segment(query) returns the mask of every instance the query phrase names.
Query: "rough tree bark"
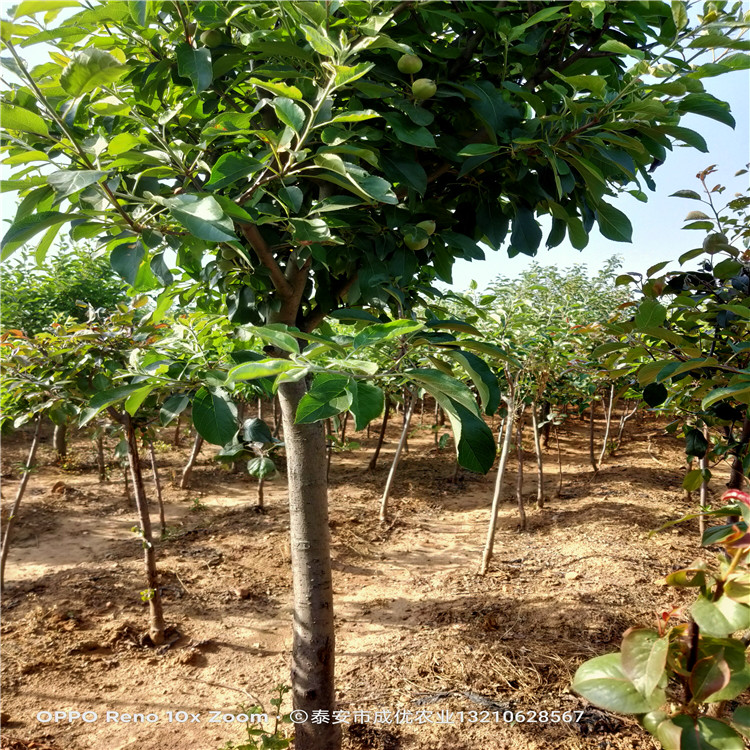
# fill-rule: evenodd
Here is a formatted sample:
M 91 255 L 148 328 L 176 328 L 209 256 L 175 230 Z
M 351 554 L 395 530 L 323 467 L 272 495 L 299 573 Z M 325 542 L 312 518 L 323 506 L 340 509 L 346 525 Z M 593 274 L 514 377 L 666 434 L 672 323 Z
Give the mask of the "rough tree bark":
M 164 634 L 165 626 L 157 572 L 155 551 L 147 498 L 141 471 L 135 431 L 129 414 L 124 412 L 123 419 L 128 445 L 128 461 L 134 488 L 136 503 L 143 542 L 149 609 L 149 633 L 152 643 L 157 646 L 164 643 Z
M 537 466 L 537 507 L 542 510 L 544 506 L 544 481 L 543 458 L 540 436 L 540 429 L 538 425 L 538 405 L 532 401 L 531 410 L 533 435 Z
M 307 712 L 310 718 L 315 710 L 331 711 L 335 705 L 334 672 L 334 629 L 332 577 L 331 573 L 326 472 L 326 443 L 323 423 L 295 424 L 296 409 L 307 388 L 304 381 L 282 383 L 278 389 L 282 412 L 287 460 L 290 514 L 291 556 L 294 609 L 292 666 L 293 708 Z M 339 750 L 341 729 L 338 724 L 306 722 L 295 725 L 295 747 L 299 750 Z
M 397 469 L 403 449 L 406 443 L 409 427 L 414 407 L 414 399 L 411 398 L 405 410 L 403 425 L 401 436 L 398 444 L 384 490 L 380 506 L 379 519 L 381 523 L 386 523 L 388 516 L 388 501 Z
M 500 427 L 499 432 L 505 431 L 503 438 L 500 460 L 494 490 L 490 520 L 480 571 L 480 575 L 485 575 L 493 555 L 494 547 L 494 541 L 500 504 L 502 499 L 502 492 L 504 477 L 508 461 L 513 433 L 513 417 L 514 405 L 512 395 L 508 401 L 508 415 Z
M 385 402 L 383 418 L 376 447 L 373 455 L 368 465 L 368 470 L 372 472 L 375 470 L 379 455 L 384 441 L 389 417 L 390 403 L 386 396 Z
M 203 438 L 197 433 L 195 439 L 191 453 L 187 463 L 182 472 L 180 483 L 180 489 L 188 489 L 190 486 L 193 469 L 203 444 Z
M 148 442 L 154 487 L 159 509 L 160 530 L 162 538 L 166 533 L 167 529 L 160 477 L 157 465 L 153 443 L 150 439 Z
M 0 591 L 4 591 L 5 571 L 6 563 L 10 546 L 11 535 L 23 496 L 30 477 L 31 470 L 38 446 L 42 419 L 41 414 L 37 418 L 34 433 L 32 439 L 26 464 L 22 470 L 22 476 L 19 484 L 11 511 L 5 523 L 5 529 L 0 556 Z

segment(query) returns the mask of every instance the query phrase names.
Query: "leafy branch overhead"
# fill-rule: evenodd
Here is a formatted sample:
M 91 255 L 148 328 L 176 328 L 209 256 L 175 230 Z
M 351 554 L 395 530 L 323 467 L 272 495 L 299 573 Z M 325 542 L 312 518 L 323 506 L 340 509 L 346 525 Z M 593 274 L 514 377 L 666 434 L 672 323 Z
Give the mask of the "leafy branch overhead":
M 584 247 L 594 223 L 610 240 L 629 241 L 630 221 L 613 203 L 618 193 L 655 188 L 650 169 L 678 144 L 706 150 L 701 135 L 680 125 L 682 114 L 695 113 L 734 125 L 728 106 L 704 90 L 703 79 L 748 66 L 747 42 L 736 37 L 737 9 L 704 17 L 696 28 L 688 22 L 684 3 L 563 2 L 532 12 L 526 3 L 339 3 L 300 2 L 100 3 L 64 19 L 46 3 L 24 2 L 3 29 L 4 63 L 17 82 L 1 95 L 6 163 L 19 168 L 5 185 L 24 199 L 2 243 L 4 256 L 42 235 L 39 257 L 67 224 L 73 238 L 98 237 L 107 245 L 116 272 L 142 292 L 168 286 L 161 301 L 191 298 L 197 281 L 206 300 L 226 300 L 234 322 L 262 324 L 275 320 L 309 331 L 342 302 L 394 309 L 437 280 L 450 281 L 453 260 L 483 257 L 481 245 L 534 255 L 543 241 L 538 216 L 553 217 L 547 246 L 557 246 L 567 234 L 574 246 Z M 24 61 L 25 51 L 43 42 L 62 52 L 31 71 Z

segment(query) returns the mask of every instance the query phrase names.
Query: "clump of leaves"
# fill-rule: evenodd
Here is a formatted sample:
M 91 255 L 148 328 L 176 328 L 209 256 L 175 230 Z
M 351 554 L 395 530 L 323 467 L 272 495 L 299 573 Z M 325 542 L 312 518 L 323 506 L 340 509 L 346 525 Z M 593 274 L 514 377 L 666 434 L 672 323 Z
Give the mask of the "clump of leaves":
M 730 489 L 722 499 L 733 504 L 711 511 L 707 515 L 741 517 L 740 521 L 708 528 L 703 536 L 702 546 L 719 546 L 721 550 L 712 563 L 700 561 L 670 574 L 664 581 L 670 586 L 698 588 L 698 596 L 689 610 L 689 622 L 671 622 L 682 612 L 678 609 L 658 617 L 657 629 L 631 628 L 624 635 L 620 652 L 597 657 L 586 662 L 577 670 L 572 685 L 576 692 L 600 708 L 637 716 L 641 725 L 657 739 L 665 750 L 682 750 L 695 747 L 743 750 L 750 735 L 750 705 L 740 705 L 727 717 L 708 715 L 709 705 L 734 700 L 750 686 L 750 665 L 747 660 L 745 642 L 734 635 L 750 628 L 750 494 Z
M 270 716 L 260 703 L 250 706 L 240 705 L 238 712 L 249 717 L 245 728 L 247 739 L 238 745 L 229 740 L 220 750 L 283 750 L 289 747 L 292 738 L 285 737 L 280 725 L 291 721 L 289 714 L 281 714 L 281 706 L 285 694 L 291 690 L 289 686 L 281 684 L 275 688 L 277 697 L 270 700 L 273 711 Z M 270 726 L 268 729 L 258 723 L 259 717 L 265 717 Z

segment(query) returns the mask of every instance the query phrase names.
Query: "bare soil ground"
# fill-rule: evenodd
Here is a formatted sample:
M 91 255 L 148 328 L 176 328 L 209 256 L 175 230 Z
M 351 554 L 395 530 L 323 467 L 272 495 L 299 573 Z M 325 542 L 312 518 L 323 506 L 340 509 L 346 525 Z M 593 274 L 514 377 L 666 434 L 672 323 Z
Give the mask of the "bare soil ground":
M 631 435 L 592 482 L 584 424 L 571 418 L 561 432 L 563 491 L 558 499 L 554 439 L 547 452 L 548 500 L 544 511 L 531 508 L 535 480 L 530 441 L 526 477 L 529 530 L 520 534 L 510 472 L 490 573 L 477 576 L 495 475 L 482 477 L 462 472 L 455 483 L 453 452 L 436 450 L 429 426 L 416 424 L 397 477 L 390 525 L 380 526 L 376 510 L 400 426 L 394 419 L 377 471 L 368 474 L 364 468 L 378 433 L 353 435 L 363 448 L 333 455 L 330 499 L 337 628 L 338 701 L 341 710 L 371 712 L 344 726 L 345 748 L 392 750 L 554 750 L 596 750 L 656 747 L 633 721 L 594 709 L 568 690 L 571 676 L 582 660 L 617 649 L 622 633 L 632 625 L 651 626 L 656 612 L 686 603 L 691 599 L 659 584 L 661 576 L 701 555 L 695 521 L 649 538 L 650 531 L 692 509 L 681 488 L 683 447 L 652 422 L 627 425 Z M 48 433 L 19 516 L 7 571 L 8 582 L 2 610 L 3 700 L 2 748 L 46 750 L 214 750 L 244 737 L 240 726 L 210 722 L 211 710 L 234 714 L 256 697 L 267 703 L 276 684 L 289 682 L 291 599 L 285 482 L 281 476 L 266 485 L 267 513 L 256 513 L 254 480 L 231 474 L 212 460 L 213 448 L 204 447 L 189 492 L 172 485 L 190 451 L 161 444 L 158 457 L 163 477 L 169 533 L 157 550 L 170 643 L 160 650 L 142 646 L 147 610 L 138 593 L 144 586 L 135 510 L 125 499 L 121 470 L 113 468 L 110 482 L 97 483 L 93 444 L 76 438 L 65 466 L 56 466 Z M 5 441 L 2 469 L 5 512 L 12 501 L 27 446 L 23 435 Z M 503 712 L 583 711 L 580 721 L 569 723 L 505 723 Z M 39 723 L 38 711 L 97 711 L 96 722 Z M 376 711 L 431 712 L 432 723 L 373 723 Z M 106 711 L 159 714 L 157 723 L 105 722 Z M 200 714 L 200 722 L 169 723 L 167 711 Z M 453 713 L 454 723 L 435 723 L 440 711 Z

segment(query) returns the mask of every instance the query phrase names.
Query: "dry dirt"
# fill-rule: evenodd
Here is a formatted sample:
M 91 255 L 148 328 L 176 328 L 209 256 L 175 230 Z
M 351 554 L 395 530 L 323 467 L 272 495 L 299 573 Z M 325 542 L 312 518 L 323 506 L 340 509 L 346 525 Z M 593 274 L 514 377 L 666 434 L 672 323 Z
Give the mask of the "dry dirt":
M 519 534 L 515 501 L 510 499 L 515 474 L 508 475 L 491 570 L 485 578 L 477 575 L 495 477 L 461 473 L 455 483 L 453 453 L 435 449 L 429 426 L 416 424 L 397 476 L 390 524 L 380 527 L 376 510 L 400 426 L 393 423 L 376 472 L 363 470 L 378 433 L 353 435 L 362 449 L 333 454 L 330 499 L 337 633 L 338 708 L 347 711 L 411 711 L 454 712 L 454 723 L 387 724 L 358 721 L 344 726 L 345 747 L 390 750 L 538 750 L 547 749 L 596 750 L 656 747 L 633 721 L 594 709 L 567 689 L 574 670 L 584 659 L 617 649 L 624 629 L 653 624 L 655 613 L 690 601 L 657 580 L 700 555 L 695 521 L 651 537 L 648 532 L 692 509 L 680 487 L 684 457 L 680 443 L 664 434 L 656 422 L 628 423 L 629 436 L 593 482 L 586 454 L 586 426 L 572 417 L 561 431 L 563 493 L 558 499 L 554 439 L 547 452 L 548 500 L 544 511 L 531 508 L 535 482 L 530 442 L 527 453 L 526 491 L 529 531 Z M 164 486 L 169 536 L 158 545 L 158 561 L 171 644 L 159 650 L 141 646 L 147 610 L 138 593 L 144 586 L 135 511 L 124 496 L 122 474 L 113 464 L 109 483 L 97 483 L 92 443 L 75 439 L 65 466 L 55 465 L 48 433 L 19 516 L 10 556 L 2 611 L 3 699 L 2 748 L 46 750 L 215 750 L 243 738 L 241 726 L 210 722 L 210 710 L 235 714 L 258 698 L 267 703 L 277 684 L 288 682 L 291 639 L 290 573 L 285 481 L 280 477 L 266 485 L 267 513 L 256 513 L 253 480 L 231 474 L 212 460 L 213 448 L 204 446 L 189 492 L 172 486 L 189 451 L 162 444 L 158 455 Z M 6 439 L 2 464 L 4 509 L 11 504 L 29 436 Z M 503 712 L 583 711 L 579 722 L 504 724 Z M 38 711 L 97 711 L 97 722 L 39 723 Z M 104 722 L 106 711 L 159 714 L 157 724 Z M 167 711 L 200 714 L 200 722 L 169 723 Z M 171 442 L 173 429 L 161 436 Z

